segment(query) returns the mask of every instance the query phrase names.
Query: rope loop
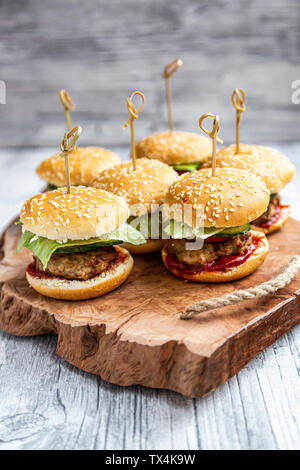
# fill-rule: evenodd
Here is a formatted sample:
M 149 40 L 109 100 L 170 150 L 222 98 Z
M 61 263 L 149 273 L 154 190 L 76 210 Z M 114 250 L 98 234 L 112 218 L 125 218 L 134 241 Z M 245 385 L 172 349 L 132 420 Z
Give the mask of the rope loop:
M 245 93 L 243 89 L 241 89 L 235 88 L 232 94 L 232 102 L 236 110 L 237 111 L 241 113 L 245 111 L 246 107 L 245 106 L 244 100 L 245 102 Z
M 67 153 L 73 151 L 76 146 L 77 141 L 82 132 L 82 128 L 80 126 L 76 126 L 69 131 L 65 133 L 60 145 L 61 153 L 62 151 L 61 156 L 63 156 Z
M 219 121 L 219 117 L 220 116 L 209 113 L 205 113 L 200 117 L 199 121 L 199 125 L 202 130 L 213 140 L 214 140 L 216 136 L 217 143 L 218 142 L 222 144 L 223 140 L 217 136 L 220 126 Z M 212 118 L 213 120 L 213 127 L 211 131 L 210 131 L 203 126 L 203 121 L 207 118 Z
M 143 109 L 145 102 L 145 98 L 144 94 L 138 91 L 134 91 L 127 99 L 127 106 L 129 114 L 129 118 L 127 122 L 124 124 L 123 129 L 124 129 L 129 125 L 131 121 L 138 118 L 139 112 Z M 133 99 L 136 95 L 140 96 L 142 100 L 141 106 L 137 109 L 136 108 L 133 103 Z
M 170 63 L 166 65 L 163 71 L 163 78 L 166 79 L 170 78 L 183 64 L 183 63 L 181 59 L 175 59 Z
M 65 110 L 70 111 L 74 110 L 75 106 L 70 95 L 69 94 L 66 90 L 62 89 L 63 90 L 59 90 L 58 95 L 59 93 L 59 97 Z

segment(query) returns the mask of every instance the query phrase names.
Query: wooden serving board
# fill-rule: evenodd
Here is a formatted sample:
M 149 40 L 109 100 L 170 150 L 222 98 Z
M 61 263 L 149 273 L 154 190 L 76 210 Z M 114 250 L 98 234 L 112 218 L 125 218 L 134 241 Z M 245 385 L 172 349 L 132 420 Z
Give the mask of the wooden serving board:
M 186 321 L 180 319 L 178 313 L 198 300 L 219 296 L 237 289 L 253 286 L 269 279 L 280 272 L 294 254 L 300 254 L 300 223 L 291 219 L 283 229 L 270 237 L 270 252 L 264 266 L 247 278 L 233 283 L 213 285 L 189 283 L 174 277 L 164 268 L 159 255 L 136 257 L 134 270 L 125 284 L 115 291 L 97 299 L 76 302 L 55 300 L 41 296 L 28 286 L 25 276 L 25 269 L 31 258 L 30 252 L 24 248 L 18 255 L 14 252 L 20 233 L 20 227 L 12 225 L 4 232 L 0 245 L 0 285 L 1 291 L 0 314 L 0 327 L 7 332 L 19 336 L 27 336 L 53 333 L 58 336 L 57 353 L 68 362 L 85 371 L 99 375 L 107 381 L 124 386 L 139 384 L 150 387 L 171 389 L 190 397 L 200 397 L 210 392 L 236 373 L 257 354 L 298 323 L 300 316 L 300 273 L 291 284 L 274 295 L 270 295 L 258 300 L 248 301 L 202 314 L 197 318 Z

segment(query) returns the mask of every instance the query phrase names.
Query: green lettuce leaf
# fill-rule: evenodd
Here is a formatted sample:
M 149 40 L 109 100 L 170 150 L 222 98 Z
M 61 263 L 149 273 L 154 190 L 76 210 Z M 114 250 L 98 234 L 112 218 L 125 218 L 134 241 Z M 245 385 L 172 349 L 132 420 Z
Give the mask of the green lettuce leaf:
M 157 239 L 162 237 L 162 215 L 161 211 L 157 211 L 152 214 L 151 213 L 147 213 L 141 216 L 130 216 L 127 222 L 144 236 L 145 239 L 151 238 L 153 239 Z
M 250 223 L 248 224 L 244 224 L 246 225 L 230 228 L 224 228 L 222 232 L 216 235 L 221 237 L 224 236 L 235 236 L 247 233 L 250 229 L 251 231 L 251 227 Z
M 172 165 L 175 170 L 192 172 L 198 170 L 202 166 L 202 162 L 196 162 L 194 163 L 188 163 L 178 164 Z
M 146 242 L 145 238 L 142 233 L 141 233 L 136 229 L 127 223 L 123 223 L 125 224 L 120 225 L 115 231 L 109 234 L 102 235 L 100 241 L 121 240 L 119 241 L 130 243 L 135 245 L 139 245 L 144 243 Z
M 163 229 L 166 234 L 172 238 L 176 239 L 189 238 L 199 238 L 204 240 L 212 236 L 222 237 L 223 236 L 235 236 L 246 233 L 251 229 L 251 225 L 249 224 L 237 227 L 229 228 L 221 227 L 223 228 L 204 228 L 194 229 L 190 226 L 174 220 L 170 220 L 167 224 Z
M 101 238 L 92 238 L 85 240 L 69 240 L 63 243 L 48 239 L 44 237 L 38 236 L 29 231 L 24 231 L 20 239 L 16 252 L 20 251 L 23 246 L 33 251 L 36 256 L 42 262 L 44 270 L 45 269 L 53 253 L 57 251 L 61 253 L 82 251 L 82 247 L 86 251 L 93 248 L 96 244 L 97 247 L 104 246 L 108 246 L 124 242 L 128 242 L 137 245 L 145 243 L 145 239 L 142 234 L 124 222 L 118 229 L 111 233 L 102 235 Z
M 56 185 L 49 183 L 47 189 L 50 191 L 54 190 L 58 188 Z
M 189 238 L 198 238 L 205 239 L 218 233 L 222 232 L 223 228 L 208 228 L 204 227 L 196 229 L 193 228 L 187 224 L 183 224 L 180 222 L 174 220 L 170 220 L 168 224 L 164 226 L 163 231 L 172 238 L 176 239 Z

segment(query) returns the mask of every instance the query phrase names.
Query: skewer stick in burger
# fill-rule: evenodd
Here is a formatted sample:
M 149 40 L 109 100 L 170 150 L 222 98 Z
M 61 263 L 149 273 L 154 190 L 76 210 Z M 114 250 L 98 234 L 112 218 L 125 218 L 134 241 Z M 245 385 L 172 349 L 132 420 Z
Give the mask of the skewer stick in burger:
M 206 137 L 195 133 L 174 131 L 173 124 L 170 83 L 170 78 L 182 64 L 182 60 L 176 59 L 166 66 L 163 73 L 163 77 L 166 83 L 166 93 L 168 109 L 169 131 L 154 134 L 146 137 L 137 143 L 136 150 L 138 158 L 147 158 L 156 159 L 171 166 L 180 174 L 198 170 L 206 159 L 210 157 L 212 152 L 211 143 Z
M 168 190 L 163 208 L 164 230 L 170 239 L 164 246 L 162 250 L 162 258 L 167 269 L 178 277 L 196 282 L 221 282 L 237 280 L 250 274 L 262 264 L 268 252 L 268 242 L 266 236 L 262 233 L 251 229 L 251 222 L 260 216 L 266 210 L 269 200 L 269 192 L 264 182 L 245 170 L 233 169 L 221 169 L 217 168 L 214 176 L 211 169 L 206 169 L 182 176 Z M 214 129 L 218 128 L 216 115 Z M 213 131 L 214 140 L 217 136 Z
M 252 223 L 254 229 L 263 231 L 265 234 L 269 234 L 281 228 L 289 218 L 291 210 L 290 205 L 282 204 L 279 193 L 293 178 L 295 174 L 295 168 L 288 158 L 278 150 L 262 146 L 241 144 L 239 140 L 239 125 L 241 118 L 241 114 L 245 109 L 244 101 L 245 95 L 243 91 L 236 89 L 233 93 L 232 99 L 237 111 L 237 136 L 235 145 L 231 145 L 220 150 L 217 154 L 217 166 L 221 168 L 237 168 L 246 170 L 259 177 L 264 181 L 271 193 L 268 207 L 264 214 Z
M 23 225 L 23 233 L 18 246 L 17 251 L 24 247 L 30 249 L 34 255 L 34 260 L 28 267 L 26 271 L 26 277 L 30 285 L 39 293 L 52 298 L 70 300 L 79 300 L 97 297 L 111 291 L 121 285 L 128 278 L 133 266 L 133 260 L 128 251 L 118 244 L 129 241 L 133 243 L 144 243 L 144 239 L 139 232 L 126 224 L 129 213 L 129 209 L 125 201 L 120 198 L 103 190 L 81 186 L 69 186 L 36 195 L 25 202 L 21 210 L 20 218 Z M 62 146 L 76 131 L 75 127 L 71 132 L 66 134 Z M 62 147 L 64 156 L 68 151 L 66 147 Z
M 126 244 L 125 246 L 134 254 L 146 254 L 160 250 L 163 244 L 161 237 L 161 218 L 160 205 L 163 203 L 166 192 L 169 187 L 178 177 L 177 173 L 169 166 L 157 160 L 153 160 L 145 158 L 134 160 L 135 153 L 134 132 L 131 136 L 132 149 L 131 153 L 132 157 L 132 161 L 124 162 L 116 167 L 103 171 L 93 183 L 94 187 L 103 189 L 113 193 L 125 199 L 130 208 L 130 216 L 127 222 L 139 230 L 146 239 L 146 243 L 139 245 Z M 130 118 L 130 125 L 133 125 L 133 120 L 139 115 L 133 104 L 132 99 L 136 94 L 140 95 L 144 104 L 144 96 L 139 92 L 134 92 L 127 101 Z
M 117 165 L 121 162 L 118 155 L 111 151 L 103 148 L 92 146 L 76 148 L 70 153 L 70 173 L 73 186 L 82 185 L 89 186 L 96 176 L 103 170 Z M 59 153 L 46 159 L 39 164 L 36 171 L 39 176 L 48 183 L 48 189 L 53 189 L 64 186 L 66 177 L 64 164 Z M 70 96 L 66 90 L 60 90 L 59 95 L 63 105 L 69 130 L 72 128 L 71 120 L 69 110 L 73 110 L 75 106 Z

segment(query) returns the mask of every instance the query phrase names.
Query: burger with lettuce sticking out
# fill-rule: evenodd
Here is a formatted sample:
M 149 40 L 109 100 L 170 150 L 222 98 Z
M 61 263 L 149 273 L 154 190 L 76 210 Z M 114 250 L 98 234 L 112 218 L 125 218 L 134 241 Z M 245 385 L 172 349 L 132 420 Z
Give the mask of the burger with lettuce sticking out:
M 236 144 L 224 148 L 219 151 L 216 156 L 216 166 L 224 168 L 237 168 L 246 170 L 260 178 L 264 181 L 270 192 L 270 198 L 268 208 L 260 217 L 253 221 L 253 229 L 261 231 L 268 235 L 282 227 L 289 218 L 291 210 L 290 205 L 282 204 L 279 192 L 292 180 L 295 174 L 295 168 L 288 158 L 276 149 L 256 145 L 240 144 L 240 127 L 241 117 L 246 108 L 244 103 L 245 93 L 242 89 L 234 89 L 232 96 L 232 101 L 236 111 Z M 202 167 L 210 166 L 211 162 L 207 161 Z
M 134 169 L 132 161 L 124 162 L 116 167 L 103 171 L 93 183 L 94 187 L 103 189 L 123 198 L 128 204 L 130 208 L 130 216 L 127 221 L 132 227 L 138 230 L 146 240 L 143 244 L 135 244 L 129 243 L 125 245 L 133 254 L 146 254 L 161 250 L 164 243 L 161 236 L 161 215 L 160 206 L 163 202 L 167 191 L 169 187 L 178 177 L 176 172 L 167 165 L 157 160 L 152 160 L 144 158 L 136 160 L 136 168 Z
M 192 172 L 200 169 L 203 163 L 212 153 L 212 145 L 210 141 L 207 137 L 195 133 L 174 131 L 170 79 L 174 74 L 183 64 L 182 60 L 175 59 L 164 67 L 163 74 L 163 78 L 165 79 L 168 116 L 169 131 L 154 134 L 145 137 L 137 144 L 136 149 L 137 157 L 142 158 L 146 157 L 150 159 L 156 159 L 173 167 L 180 175 L 187 172 Z
M 220 150 L 217 154 L 217 166 L 224 168 L 238 168 L 246 170 L 263 180 L 266 184 L 271 193 L 268 208 L 258 219 L 253 221 L 253 228 L 262 231 L 267 235 L 280 229 L 287 221 L 291 213 L 291 209 L 290 205 L 282 203 L 279 192 L 292 180 L 295 174 L 295 168 L 288 158 L 279 151 L 275 149 L 256 145 L 240 144 L 239 153 L 235 153 L 235 145 L 228 146 Z
M 212 146 L 210 140 L 206 137 L 194 133 L 178 131 L 168 131 L 151 135 L 146 137 L 137 143 L 136 149 L 138 158 L 146 157 L 152 159 L 156 159 L 171 166 L 180 175 L 188 172 L 192 172 L 200 169 L 205 161 L 211 156 L 212 150 Z
M 98 176 L 93 183 L 94 187 L 106 190 L 124 199 L 130 207 L 130 217 L 127 222 L 137 229 L 146 240 L 143 244 L 139 245 L 130 243 L 126 243 L 126 247 L 134 254 L 146 254 L 161 250 L 163 243 L 161 236 L 161 213 L 160 206 L 163 202 L 168 187 L 177 179 L 177 175 L 175 171 L 167 165 L 157 160 L 152 160 L 145 158 L 136 160 L 136 148 L 134 134 L 134 121 L 143 107 L 145 102 L 145 98 L 142 92 L 135 91 L 126 99 L 129 115 L 129 119 L 122 128 L 126 128 L 129 124 L 131 128 L 131 161 L 124 162 L 117 167 L 111 168 L 104 171 Z M 139 96 L 143 102 L 137 110 L 132 100 L 135 96 Z
M 105 169 L 119 164 L 120 160 L 119 156 L 109 150 L 99 147 L 90 146 L 88 147 L 75 147 L 69 155 L 69 170 L 72 183 L 74 186 L 80 185 L 89 186 L 95 177 Z M 66 173 L 64 163 L 59 152 L 42 161 L 37 167 L 36 172 L 40 177 L 48 183 L 48 190 L 52 190 L 65 185 L 66 177 Z M 59 97 L 63 106 L 69 130 L 73 129 L 69 112 L 75 108 L 72 98 L 66 90 L 59 90 Z
M 268 252 L 268 244 L 266 236 L 261 232 L 251 229 L 251 223 L 263 214 L 268 208 L 270 193 L 263 181 L 246 171 L 237 169 L 218 169 L 214 177 L 210 169 L 201 170 L 181 177 L 168 190 L 163 208 L 164 229 L 166 236 L 170 238 L 165 244 L 162 250 L 162 258 L 167 269 L 178 277 L 196 282 L 220 282 L 237 280 L 250 274 L 262 264 Z
M 120 158 L 114 153 L 106 149 L 91 146 L 89 147 L 79 147 L 73 150 L 70 154 L 70 175 L 73 185 L 82 185 L 89 186 L 96 176 L 106 169 L 118 165 L 120 162 Z M 41 178 L 47 182 L 49 191 L 65 185 L 65 177 L 66 179 L 64 164 L 59 154 L 55 154 L 40 163 L 35 171 Z
M 128 251 L 117 245 L 127 242 L 134 244 L 144 243 L 145 239 L 139 232 L 126 224 L 129 213 L 129 209 L 125 201 L 103 190 L 81 186 L 71 186 L 69 167 L 69 153 L 73 150 L 82 131 L 81 126 L 76 126 L 65 134 L 60 146 L 65 165 L 66 187 L 36 195 L 25 202 L 21 210 L 20 221 L 23 225 L 23 233 L 18 246 L 17 251 L 25 247 L 30 249 L 34 255 L 34 260 L 28 267 L 26 271 L 27 280 L 32 287 L 41 294 L 58 299 L 75 300 L 88 299 L 102 295 L 120 286 L 128 278 L 133 266 L 133 261 Z
M 129 253 L 121 244 L 127 242 L 138 245 L 146 241 L 137 230 L 127 225 L 126 221 L 129 215 L 129 209 L 125 201 L 114 195 L 100 189 L 77 186 L 72 188 L 68 195 L 67 188 L 61 188 L 34 196 L 25 202 L 21 210 L 20 219 L 23 231 L 17 250 L 18 251 L 25 247 L 32 251 L 34 257 L 32 262 L 26 270 L 26 276 L 29 283 L 40 294 L 58 299 L 75 300 L 87 299 L 99 296 L 111 291 L 121 285 L 128 278 L 133 266 L 133 260 Z

